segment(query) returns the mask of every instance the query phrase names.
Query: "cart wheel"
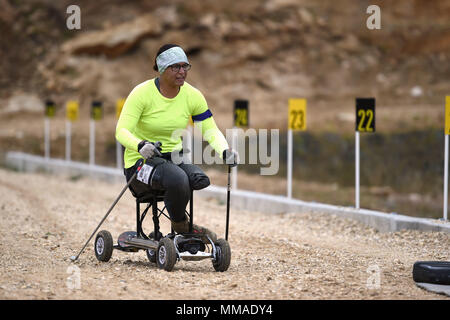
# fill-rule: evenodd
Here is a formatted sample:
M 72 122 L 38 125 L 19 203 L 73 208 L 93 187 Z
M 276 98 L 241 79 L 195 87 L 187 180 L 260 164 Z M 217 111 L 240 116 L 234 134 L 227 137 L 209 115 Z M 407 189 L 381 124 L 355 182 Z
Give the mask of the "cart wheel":
M 146 252 L 148 260 L 152 263 L 156 263 L 156 251 L 152 249 L 147 249 Z
M 166 237 L 160 240 L 157 251 L 156 260 L 158 267 L 167 271 L 171 271 L 175 265 L 177 256 L 176 251 L 174 244 L 172 240 Z
M 147 249 L 146 252 L 148 260 L 152 263 L 156 263 L 156 251 L 152 249 Z M 154 231 L 153 231 L 149 234 L 149 238 L 155 240 L 154 233 Z M 158 232 L 158 239 L 161 239 L 162 237 L 162 233 L 160 232 Z
M 101 230 L 97 235 L 95 240 L 94 247 L 95 254 L 97 258 L 99 261 L 108 262 L 110 259 L 112 255 L 113 249 L 113 240 L 111 235 L 110 232 L 109 232 L 105 230 Z
M 228 242 L 224 239 L 218 239 L 216 243 L 215 242 L 216 250 L 216 256 L 212 263 L 215 270 L 219 272 L 223 272 L 226 271 L 229 267 L 231 260 L 231 250 Z

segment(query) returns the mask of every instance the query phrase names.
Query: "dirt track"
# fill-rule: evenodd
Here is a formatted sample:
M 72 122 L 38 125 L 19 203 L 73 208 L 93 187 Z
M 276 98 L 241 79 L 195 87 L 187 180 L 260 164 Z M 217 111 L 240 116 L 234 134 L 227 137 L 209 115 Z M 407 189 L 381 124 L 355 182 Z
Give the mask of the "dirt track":
M 76 270 L 68 257 L 76 254 L 97 225 L 122 188 L 123 184 L 110 184 L 83 178 L 78 180 L 41 174 L 23 174 L 0 169 L 0 256 L 0 299 L 287 299 L 447 299 L 448 297 L 428 292 L 417 287 L 412 279 L 412 266 L 416 260 L 449 260 L 450 235 L 446 234 L 409 231 L 386 234 L 379 233 L 354 221 L 327 215 L 291 213 L 272 215 L 232 209 L 229 241 L 232 249 L 232 261 L 229 271 L 217 274 L 209 261 L 191 262 L 177 262 L 174 271 L 169 273 L 159 269 L 148 261 L 144 251 L 133 253 L 114 252 L 109 263 L 100 263 L 95 258 L 92 241 L 75 265 L 79 270 L 79 290 L 75 280 Z M 127 192 L 101 228 L 109 230 L 115 240 L 121 232 L 135 229 L 135 209 L 132 195 Z M 196 222 L 210 227 L 223 236 L 225 217 L 225 206 L 215 200 L 206 201 L 197 197 L 195 204 Z M 169 227 L 167 219 L 162 218 L 162 231 L 167 232 Z M 377 275 L 369 270 L 379 270 L 379 288 L 376 281 Z

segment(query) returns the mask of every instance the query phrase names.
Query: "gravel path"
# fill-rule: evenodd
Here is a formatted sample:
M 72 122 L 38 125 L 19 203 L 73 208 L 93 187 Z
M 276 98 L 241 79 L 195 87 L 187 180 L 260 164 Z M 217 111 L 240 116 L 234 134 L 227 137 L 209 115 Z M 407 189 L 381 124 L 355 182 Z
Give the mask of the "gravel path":
M 0 299 L 287 299 L 448 299 L 448 297 L 428 292 L 417 287 L 412 279 L 412 265 L 417 260 L 449 260 L 450 235 L 442 233 L 407 231 L 383 234 L 351 220 L 324 214 L 289 213 L 274 215 L 232 209 L 229 240 L 232 251 L 232 259 L 229 271 L 222 273 L 215 272 L 210 261 L 191 262 L 179 261 L 171 273 L 159 269 L 148 261 L 145 252 L 129 253 L 115 251 L 109 263 L 100 263 L 95 258 L 92 241 L 75 264 L 71 263 L 69 257 L 77 253 L 97 225 L 125 184 L 114 184 L 82 178 L 78 180 L 41 174 L 25 174 L 0 169 L 0 256 Z M 135 229 L 135 204 L 131 194 L 127 192 L 100 229 L 110 230 L 115 240 L 121 232 Z M 196 222 L 212 228 L 222 237 L 224 233 L 226 206 L 212 199 L 208 200 L 197 197 L 195 202 Z M 166 233 L 169 229 L 168 220 L 162 217 L 162 231 Z M 144 227 L 151 231 L 151 218 Z

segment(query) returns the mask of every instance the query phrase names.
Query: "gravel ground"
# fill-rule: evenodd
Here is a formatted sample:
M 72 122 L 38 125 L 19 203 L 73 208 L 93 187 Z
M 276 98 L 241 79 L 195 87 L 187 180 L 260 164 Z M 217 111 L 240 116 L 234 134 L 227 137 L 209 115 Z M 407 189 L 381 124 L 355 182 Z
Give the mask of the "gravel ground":
M 108 263 L 97 262 L 94 254 L 92 241 L 74 265 L 68 257 L 76 254 L 100 221 L 124 185 L 91 180 L 87 178 L 73 179 L 42 174 L 25 174 L 0 169 L 0 210 L 2 218 L 0 222 L 0 272 L 0 299 L 272 299 L 450 299 L 446 297 L 417 288 L 412 278 L 412 265 L 419 260 L 449 260 L 450 235 L 443 233 L 404 231 L 393 233 L 380 233 L 355 221 L 324 214 L 288 213 L 273 215 L 232 209 L 229 239 L 232 251 L 231 266 L 227 272 L 217 274 L 208 260 L 193 262 L 179 261 L 172 272 L 162 271 L 149 262 L 144 251 L 129 253 L 114 251 L 112 258 Z M 115 240 L 121 232 L 135 229 L 135 204 L 131 194 L 127 192 L 100 229 L 110 230 Z M 201 199 L 197 197 L 195 203 L 196 222 L 211 228 L 223 237 L 225 222 L 225 205 L 213 199 Z M 168 232 L 169 226 L 167 219 L 161 218 L 162 232 Z M 151 218 L 143 227 L 151 231 Z

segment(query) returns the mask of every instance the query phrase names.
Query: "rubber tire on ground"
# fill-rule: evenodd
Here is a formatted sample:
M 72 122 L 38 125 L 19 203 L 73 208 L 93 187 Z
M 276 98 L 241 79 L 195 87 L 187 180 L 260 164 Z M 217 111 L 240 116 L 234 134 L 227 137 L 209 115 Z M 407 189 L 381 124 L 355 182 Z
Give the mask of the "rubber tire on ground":
M 109 232 L 105 230 L 101 230 L 97 235 L 95 239 L 94 245 L 94 249 L 96 257 L 99 261 L 105 262 L 109 261 L 112 255 L 113 249 L 113 239 L 110 233 L 111 232 Z
M 152 263 L 156 263 L 156 251 L 152 249 L 147 249 L 146 252 L 148 260 Z
M 177 256 L 175 246 L 173 242 L 170 238 L 164 237 L 159 242 L 156 257 L 157 266 L 162 269 L 171 272 L 177 260 Z
M 147 249 L 146 252 L 148 260 L 152 263 L 156 263 L 156 251 L 152 249 Z M 151 239 L 154 239 L 154 231 L 152 231 L 149 235 L 150 240 Z M 159 238 L 163 237 L 161 232 L 158 232 Z
M 224 239 L 218 239 L 215 243 L 216 248 L 217 252 L 216 255 L 216 259 L 212 261 L 214 269 L 219 272 L 223 272 L 227 270 L 229 268 L 231 260 L 231 249 L 228 242 Z
M 427 283 L 445 285 L 450 285 L 450 261 L 417 261 L 413 267 L 413 281 L 420 283 Z

